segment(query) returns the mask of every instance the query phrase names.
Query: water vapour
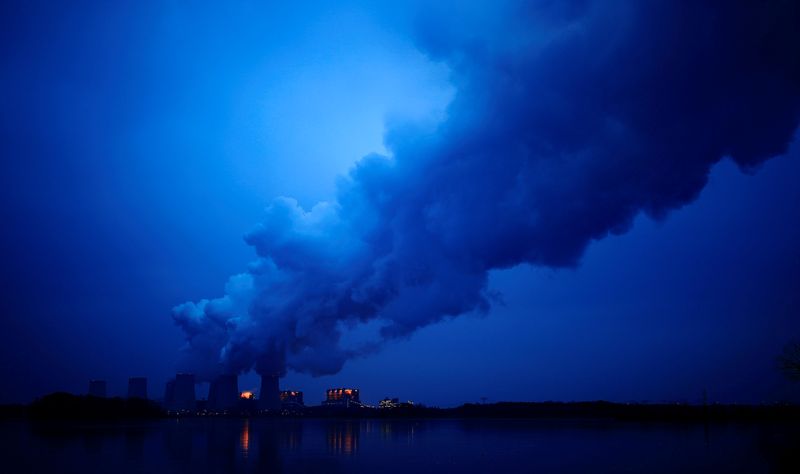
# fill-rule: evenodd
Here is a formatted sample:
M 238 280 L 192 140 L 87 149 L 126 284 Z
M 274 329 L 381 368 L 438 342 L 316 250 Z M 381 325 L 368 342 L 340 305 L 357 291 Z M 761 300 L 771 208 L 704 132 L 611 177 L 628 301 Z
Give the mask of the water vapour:
M 203 377 L 255 369 L 260 373 L 283 374 L 287 369 L 317 375 L 337 373 L 348 359 L 379 349 L 380 342 L 406 336 L 431 323 L 472 312 L 488 312 L 495 299 L 487 287 L 488 271 L 522 264 L 574 268 L 590 242 L 627 231 L 639 213 L 658 219 L 698 198 L 713 165 L 727 156 L 749 173 L 766 160 L 787 151 L 800 117 L 800 3 L 788 1 L 541 1 L 473 6 L 462 14 L 429 12 L 419 18 L 415 43 L 433 60 L 449 66 L 457 92 L 443 121 L 433 128 L 411 124 L 394 125 L 385 132 L 389 156 L 371 155 L 360 159 L 348 175 L 340 180 L 336 199 L 304 210 L 293 198 L 277 198 L 267 208 L 262 222 L 244 238 L 259 257 L 242 273 L 231 277 L 221 298 L 180 304 L 172 315 L 187 337 L 181 365 Z M 355 347 L 341 345 L 343 329 L 371 322 L 380 325 L 380 341 Z

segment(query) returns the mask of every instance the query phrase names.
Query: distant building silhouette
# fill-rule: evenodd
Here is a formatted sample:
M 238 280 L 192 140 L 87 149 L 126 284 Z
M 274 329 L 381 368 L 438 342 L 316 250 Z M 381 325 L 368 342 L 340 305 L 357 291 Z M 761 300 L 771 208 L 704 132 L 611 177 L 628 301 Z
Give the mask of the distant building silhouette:
M 259 410 L 268 410 L 273 411 L 281 409 L 281 404 L 279 386 L 279 377 L 276 375 L 262 375 L 261 380 L 261 387 L 259 395 L 258 406 Z
M 130 377 L 128 384 L 128 398 L 136 398 L 147 399 L 147 377 Z
M 91 380 L 89 383 L 89 388 L 88 393 L 90 396 L 101 397 L 107 397 L 107 385 L 105 380 Z
M 236 374 L 225 374 L 219 376 L 211 382 L 208 397 L 208 410 L 214 412 L 223 412 L 232 410 L 236 408 L 239 399 L 238 382 L 238 378 Z

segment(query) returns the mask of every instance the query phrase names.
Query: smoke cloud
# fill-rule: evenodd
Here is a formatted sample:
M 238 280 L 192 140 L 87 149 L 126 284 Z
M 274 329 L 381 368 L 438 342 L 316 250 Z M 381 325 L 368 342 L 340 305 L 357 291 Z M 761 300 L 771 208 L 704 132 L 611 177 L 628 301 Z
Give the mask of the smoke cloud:
M 786 152 L 800 117 L 800 5 L 795 1 L 545 1 L 507 2 L 489 9 L 443 9 L 442 15 L 428 12 L 418 23 L 416 44 L 433 60 L 448 64 L 457 91 L 443 121 L 434 127 L 407 123 L 388 128 L 385 140 L 391 156 L 372 155 L 362 158 L 338 184 L 337 199 L 304 209 L 292 198 L 278 198 L 267 207 L 262 223 L 244 238 L 259 256 L 244 273 L 231 277 L 221 298 L 181 304 L 172 310 L 175 321 L 186 333 L 183 367 L 206 377 L 222 372 L 256 371 L 282 374 L 287 369 L 318 375 L 336 373 L 349 358 L 378 349 L 381 341 L 406 336 L 431 323 L 471 312 L 487 312 L 496 299 L 487 288 L 487 272 L 525 263 L 551 267 L 575 267 L 590 242 L 627 231 L 639 213 L 658 219 L 698 198 L 713 164 L 727 156 L 749 173 L 769 158 Z M 353 347 L 342 344 L 342 333 L 365 322 L 379 326 L 380 341 Z

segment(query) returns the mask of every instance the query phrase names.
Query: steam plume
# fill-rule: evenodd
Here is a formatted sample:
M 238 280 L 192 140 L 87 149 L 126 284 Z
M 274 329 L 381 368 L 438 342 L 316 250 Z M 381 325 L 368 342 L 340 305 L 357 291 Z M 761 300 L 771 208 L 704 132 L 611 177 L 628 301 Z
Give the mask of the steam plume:
M 342 330 L 360 323 L 379 321 L 383 340 L 405 336 L 445 317 L 488 311 L 494 299 L 487 289 L 487 271 L 526 263 L 554 267 L 576 266 L 589 242 L 625 232 L 640 212 L 658 219 L 694 200 L 703 188 L 712 165 L 727 156 L 748 172 L 769 158 L 785 152 L 800 119 L 800 4 L 790 1 L 634 1 L 512 2 L 450 20 L 433 14 L 419 23 L 417 42 L 423 52 L 449 66 L 457 92 L 444 120 L 433 129 L 407 124 L 387 129 L 386 142 L 392 156 L 372 155 L 362 158 L 338 184 L 337 199 L 303 210 L 293 198 L 278 198 L 268 206 L 262 223 L 244 238 L 259 256 L 246 272 L 230 278 L 222 298 L 182 304 L 173 309 L 174 318 L 187 335 L 184 365 L 198 374 L 229 373 L 254 368 L 261 373 L 281 374 L 288 368 L 317 375 L 337 373 L 348 358 L 376 349 L 375 344 L 345 349 L 341 343 Z

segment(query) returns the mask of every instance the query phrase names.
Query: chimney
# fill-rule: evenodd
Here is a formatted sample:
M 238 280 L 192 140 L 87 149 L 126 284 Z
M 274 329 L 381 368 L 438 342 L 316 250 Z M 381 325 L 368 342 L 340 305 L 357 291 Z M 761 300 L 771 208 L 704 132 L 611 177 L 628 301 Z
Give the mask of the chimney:
M 128 398 L 136 398 L 147 399 L 147 381 L 146 377 L 130 377 L 128 385 Z
M 258 403 L 258 409 L 263 410 L 276 411 L 280 409 L 281 405 L 280 401 L 279 378 L 277 375 L 262 375 L 261 380 L 261 386 Z
M 106 380 L 91 380 L 89 383 L 89 388 L 88 393 L 90 396 L 101 397 L 106 397 Z
M 208 407 L 210 411 L 221 412 L 232 410 L 236 408 L 239 396 L 238 385 L 238 376 L 235 374 L 224 374 L 219 376 L 211 382 L 208 397 Z

